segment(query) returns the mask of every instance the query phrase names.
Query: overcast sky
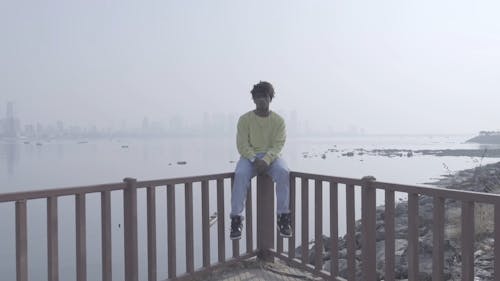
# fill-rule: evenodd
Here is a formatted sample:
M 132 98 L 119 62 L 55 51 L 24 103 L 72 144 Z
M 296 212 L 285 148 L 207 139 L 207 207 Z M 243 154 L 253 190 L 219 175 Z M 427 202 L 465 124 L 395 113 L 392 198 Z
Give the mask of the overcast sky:
M 308 120 L 312 126 L 344 130 L 352 126 L 363 128 L 368 133 L 474 133 L 480 130 L 500 130 L 500 1 L 442 1 L 438 0 L 338 1 L 186 1 L 82 1 L 0 0 L 0 116 L 5 114 L 5 101 L 15 101 L 17 114 L 23 122 L 54 122 L 58 120 L 83 125 L 93 123 L 106 125 L 125 120 L 139 124 L 144 116 L 161 121 L 176 113 L 199 120 L 205 112 L 242 113 L 253 108 L 249 90 L 260 80 L 267 80 L 275 85 L 276 96 L 270 107 L 286 113 L 296 110 L 300 120 Z

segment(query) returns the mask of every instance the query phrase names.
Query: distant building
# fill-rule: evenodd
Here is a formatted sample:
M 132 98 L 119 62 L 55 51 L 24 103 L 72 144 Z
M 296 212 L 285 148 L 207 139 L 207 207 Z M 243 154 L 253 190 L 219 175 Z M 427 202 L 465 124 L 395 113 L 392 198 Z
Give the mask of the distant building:
M 14 113 L 14 106 L 13 102 L 7 102 L 6 107 L 6 118 L 5 118 L 3 123 L 4 129 L 4 136 L 10 138 L 15 138 L 19 136 L 20 128 L 20 124 L 19 120 L 16 119 Z
M 142 128 L 143 132 L 148 132 L 149 130 L 149 119 L 146 117 L 144 117 L 142 123 Z
M 33 138 L 36 137 L 36 131 L 34 125 L 30 124 L 24 126 L 24 135 L 29 138 Z

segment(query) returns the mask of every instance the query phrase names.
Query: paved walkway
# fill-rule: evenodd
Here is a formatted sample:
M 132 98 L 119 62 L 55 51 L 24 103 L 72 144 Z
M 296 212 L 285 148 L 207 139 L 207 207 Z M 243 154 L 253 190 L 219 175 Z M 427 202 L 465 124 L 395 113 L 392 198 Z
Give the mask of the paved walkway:
M 297 280 L 304 281 L 313 281 L 322 280 L 321 278 L 315 277 L 309 273 L 286 265 L 286 264 L 281 261 L 277 260 L 273 263 L 259 261 L 254 258 L 241 262 L 240 263 L 223 268 L 211 274 L 206 280 L 211 281 L 219 280 L 228 281 L 273 281 L 277 280 L 288 281 L 293 281 Z

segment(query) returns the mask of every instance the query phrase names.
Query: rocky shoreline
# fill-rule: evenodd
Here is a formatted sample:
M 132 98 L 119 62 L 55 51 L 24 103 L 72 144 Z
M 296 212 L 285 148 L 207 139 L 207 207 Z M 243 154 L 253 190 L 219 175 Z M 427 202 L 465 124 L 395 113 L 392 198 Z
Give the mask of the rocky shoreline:
M 431 150 L 422 150 L 400 149 L 376 149 L 370 150 L 359 148 L 348 150 L 340 150 L 336 148 L 332 148 L 320 153 L 303 152 L 302 154 L 304 158 L 313 158 L 320 157 L 325 160 L 329 154 L 336 154 L 338 158 L 341 156 L 345 157 L 364 156 L 362 155 L 389 157 L 391 158 L 396 157 L 402 157 L 425 156 L 429 155 L 441 157 L 445 156 L 464 157 L 494 158 L 500 158 L 500 149 L 495 148 L 483 149 L 453 149 Z
M 488 204 L 475 204 L 475 245 L 474 250 L 475 280 L 494 280 L 493 273 L 494 260 L 493 211 L 493 206 Z M 436 182 L 430 184 L 440 187 L 453 189 L 493 193 L 500 193 L 500 162 L 457 172 L 452 175 L 447 175 Z M 445 280 L 461 280 L 460 274 L 461 270 L 460 223 L 461 203 L 453 200 L 445 200 L 445 243 L 444 264 Z M 432 280 L 432 222 L 433 198 L 426 196 L 420 196 L 419 203 L 419 257 L 420 271 L 419 280 Z M 408 279 L 407 256 L 407 225 L 408 221 L 407 214 L 408 205 L 407 201 L 400 201 L 396 204 L 395 213 L 395 276 L 397 280 L 404 280 Z M 385 243 L 384 220 L 384 206 L 378 206 L 376 212 L 376 227 L 377 280 L 384 280 L 384 247 Z M 347 260 L 346 237 L 339 237 L 339 270 L 341 276 L 346 277 L 347 273 Z M 330 271 L 331 246 L 329 237 L 323 237 L 323 269 Z M 361 266 L 361 222 L 356 221 L 356 265 Z M 313 264 L 316 247 L 313 241 L 310 253 L 310 260 Z M 297 247 L 295 255 L 300 256 L 301 247 Z M 361 280 L 361 272 L 357 269 L 357 280 Z

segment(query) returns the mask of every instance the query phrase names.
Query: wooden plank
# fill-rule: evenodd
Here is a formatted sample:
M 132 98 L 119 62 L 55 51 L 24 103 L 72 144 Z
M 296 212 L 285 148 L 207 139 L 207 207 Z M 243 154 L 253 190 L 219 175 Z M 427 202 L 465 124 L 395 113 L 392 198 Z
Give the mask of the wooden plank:
M 500 202 L 497 202 L 494 206 L 494 242 L 494 256 L 496 257 L 494 263 L 494 280 L 500 280 L 500 227 Z
M 185 177 L 173 178 L 162 179 L 143 181 L 137 182 L 138 186 L 160 186 L 173 185 L 191 183 L 206 181 L 215 180 L 219 178 L 228 178 L 234 176 L 234 171 L 229 173 L 225 173 L 211 174 L 196 176 Z
M 275 197 L 274 184 L 270 176 L 266 175 L 257 177 L 257 243 L 257 248 L 259 249 L 258 258 L 265 261 L 272 261 L 269 253 L 275 247 L 274 238 L 275 228 L 274 201 Z
M 48 197 L 47 200 L 47 256 L 48 266 L 48 280 L 55 281 L 59 281 L 59 271 L 58 248 L 58 211 L 57 197 Z
M 276 252 L 279 254 L 283 253 L 283 247 L 284 239 L 280 234 L 279 228 L 276 228 L 275 234 L 276 244 Z M 276 223 L 277 225 L 278 223 L 278 217 Z M 274 215 L 274 212 L 273 213 Z
M 338 246 L 338 183 L 330 181 L 330 215 L 329 213 L 330 219 L 330 230 L 331 248 L 330 252 L 331 256 L 331 276 L 337 276 L 339 272 L 338 257 L 338 251 L 339 253 Z
M 246 253 L 251 253 L 254 251 L 253 224 L 253 202 L 252 195 L 254 191 L 250 183 L 249 182 L 250 186 L 248 187 L 245 208 L 245 217 L 246 239 Z M 236 240 L 238 244 L 237 248 L 239 253 L 239 242 L 240 241 Z
M 73 196 L 77 194 L 85 194 L 105 191 L 120 190 L 125 189 L 125 184 L 121 183 L 115 183 L 113 184 L 105 184 L 88 186 L 74 187 L 68 187 L 40 190 L 27 191 L 10 193 L 6 193 L 0 194 L 0 203 L 5 202 L 17 201 L 22 200 L 37 199 L 53 197 L 69 196 Z
M 376 281 L 376 217 L 376 191 L 369 182 L 362 185 L 362 257 L 362 272 L 363 280 L 370 281 Z
M 186 225 L 185 229 L 186 241 L 186 269 L 187 273 L 194 273 L 194 253 L 193 218 L 193 200 L 192 183 L 185 183 L 185 217 Z
M 217 181 L 217 221 L 218 231 L 217 229 L 218 235 L 218 262 L 223 263 L 225 260 L 225 242 L 226 244 L 225 235 L 225 217 L 224 204 L 225 206 L 224 197 L 224 179 L 220 177 Z
M 76 226 L 76 269 L 77 281 L 87 281 L 87 265 L 86 242 L 86 211 L 85 194 L 78 194 L 75 196 L 75 200 L 76 220 L 75 218 Z
M 316 179 L 315 182 L 315 190 L 314 188 L 315 196 L 315 253 L 314 262 L 316 271 L 321 271 L 323 262 L 323 235 L 322 237 L 323 231 L 323 199 L 322 201 L 323 193 L 323 188 L 321 180 Z
M 247 193 L 246 212 L 246 220 L 251 222 L 251 221 L 251 219 L 247 216 L 251 215 L 251 202 L 251 196 L 252 198 L 251 191 L 251 186 L 250 186 Z M 238 258 L 240 255 L 240 240 L 232 240 L 232 248 L 233 258 Z M 248 222 L 247 225 L 247 252 L 250 252 L 248 245 L 248 240 L 252 241 L 253 237 L 254 236 L 248 236 Z M 231 177 L 231 192 L 233 192 L 234 188 L 234 173 Z
M 444 225 L 445 221 L 444 214 L 444 198 L 440 197 L 434 197 L 433 202 L 433 260 L 433 268 L 432 272 L 433 280 L 444 280 Z
M 385 211 L 384 215 L 385 233 L 385 281 L 395 281 L 395 195 L 394 191 L 390 190 L 385 190 Z
M 102 230 L 101 234 L 102 262 L 102 281 L 112 281 L 112 247 L 111 224 L 111 196 L 110 191 L 102 191 L 101 194 L 101 226 Z
M 124 198 L 124 236 L 125 272 L 125 281 L 138 281 L 138 241 L 137 218 L 137 181 L 133 178 L 125 178 L 126 187 L 123 194 Z
M 355 254 L 355 206 L 354 185 L 346 185 L 346 212 L 347 234 L 347 272 L 348 280 L 355 280 L 356 271 Z
M 301 178 L 301 197 L 302 203 L 301 207 L 302 229 L 302 237 L 301 252 L 302 254 L 301 259 L 303 264 L 309 264 L 309 180 L 306 178 Z
M 175 208 L 175 185 L 167 185 L 167 233 L 168 255 L 168 277 L 173 278 L 177 276 L 176 267 L 176 231 Z
M 27 204 L 25 200 L 20 200 L 15 203 L 16 230 L 16 281 L 28 281 L 28 266 L 27 243 Z
M 372 182 L 374 188 L 381 189 L 389 189 L 394 191 L 418 194 L 432 196 L 432 197 L 439 196 L 445 198 L 458 200 L 462 201 L 469 200 L 479 203 L 486 203 L 495 204 L 500 198 L 500 194 L 496 194 L 480 192 L 467 191 L 425 186 L 411 185 L 399 184 L 383 182 Z M 316 178 L 325 181 L 332 181 L 348 185 L 362 185 L 363 182 L 359 179 L 340 177 L 331 176 L 291 171 L 290 174 L 297 177 L 301 177 Z
M 474 202 L 470 201 L 463 201 L 462 204 L 462 235 L 461 239 L 462 249 L 462 281 L 474 281 L 474 232 L 475 228 L 474 219 Z
M 277 244 L 277 250 L 276 248 L 277 253 L 283 253 L 283 238 L 280 234 L 279 231 L 276 231 L 275 233 L 276 239 L 275 237 Z
M 210 266 L 210 240 L 209 211 L 209 188 L 208 181 L 202 181 L 202 211 L 202 242 L 203 254 L 202 252 L 203 260 L 203 266 L 206 267 Z
M 293 236 L 288 239 L 288 249 L 289 257 L 293 259 L 295 257 L 296 237 L 296 225 L 295 221 L 296 211 L 296 179 L 294 176 L 290 176 L 290 209 L 292 216 L 291 226 L 293 232 Z
M 418 214 L 418 201 L 419 195 L 411 192 L 408 196 L 408 277 L 409 281 L 418 281 L 419 268 L 418 249 L 419 230 L 418 225 L 419 225 Z
M 395 191 L 401 192 L 412 193 L 423 195 L 427 195 L 433 197 L 439 196 L 448 199 L 453 199 L 459 201 L 473 201 L 477 203 L 484 203 L 495 204 L 496 201 L 500 200 L 500 194 L 459 190 L 444 188 L 424 186 L 410 185 L 399 184 L 380 182 L 374 182 L 373 184 L 375 188 L 388 189 Z
M 323 181 L 331 181 L 341 183 L 348 185 L 361 185 L 363 182 L 359 179 L 350 178 L 344 177 L 338 177 L 329 175 L 325 175 L 312 173 L 307 173 L 301 172 L 293 171 L 289 174 L 299 178 L 317 179 Z
M 148 281 L 157 281 L 157 256 L 156 233 L 156 200 L 155 187 L 147 188 L 147 241 L 148 263 Z

